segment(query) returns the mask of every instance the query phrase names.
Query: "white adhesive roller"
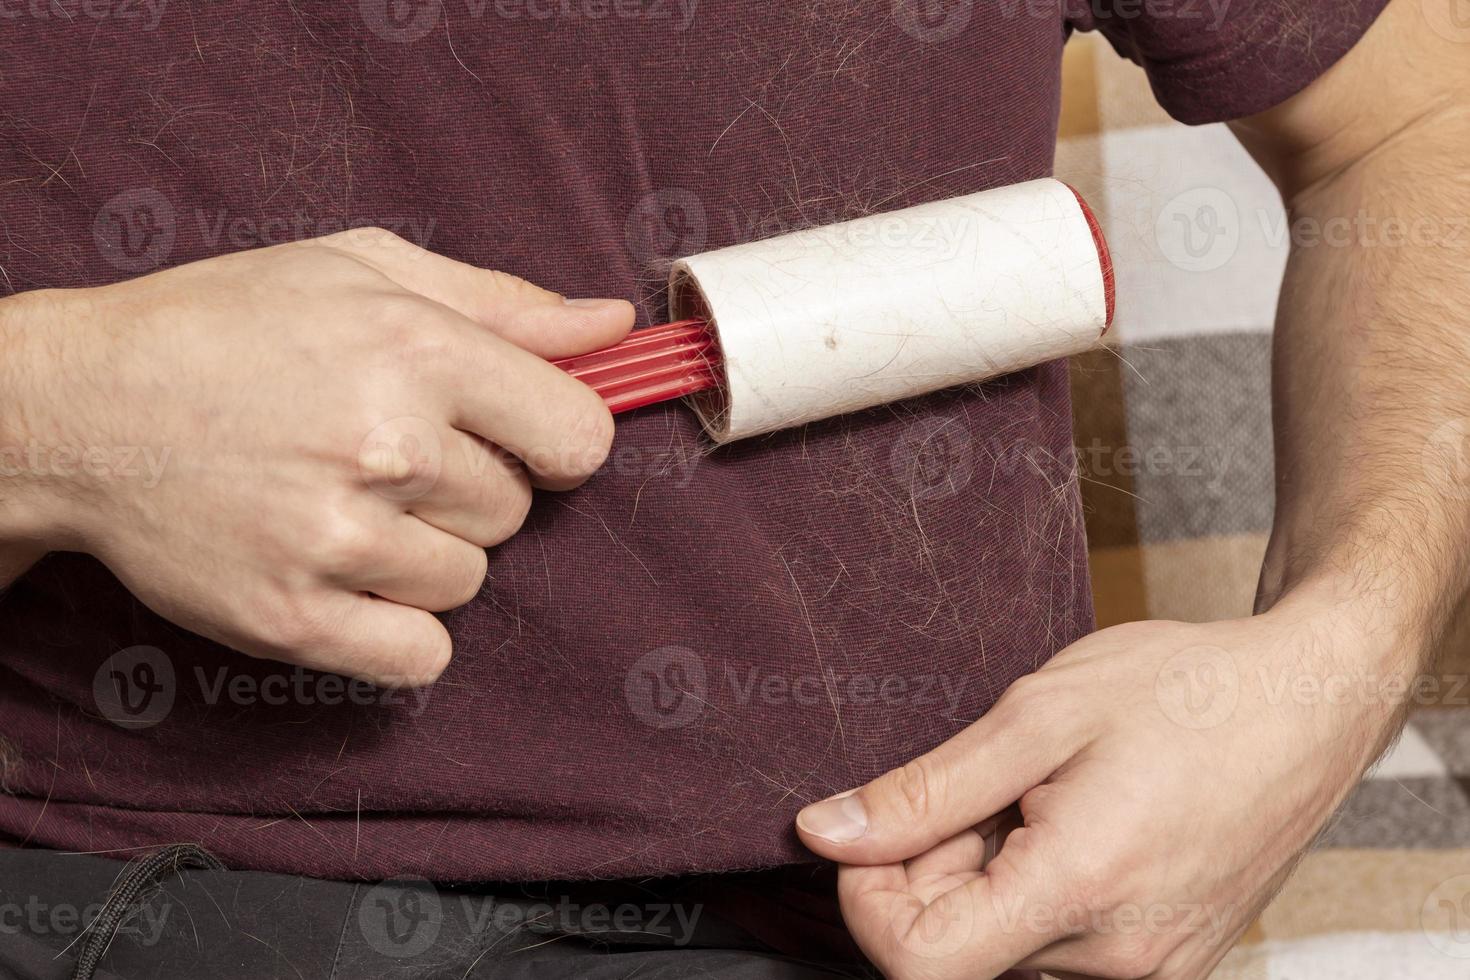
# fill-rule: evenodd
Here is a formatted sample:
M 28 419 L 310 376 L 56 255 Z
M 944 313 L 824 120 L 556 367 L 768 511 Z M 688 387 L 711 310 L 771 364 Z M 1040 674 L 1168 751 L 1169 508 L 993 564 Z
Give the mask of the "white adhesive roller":
M 1113 275 L 1106 245 L 1089 208 L 1067 184 L 1048 178 L 699 254 L 675 262 L 670 277 L 670 311 L 684 323 L 635 332 L 618 349 L 559 362 L 623 408 L 697 390 L 692 401 L 711 439 L 723 443 L 1013 372 L 1096 347 L 1109 324 L 1113 305 Z M 673 349 L 684 350 L 682 384 L 669 389 Z M 667 331 L 683 329 L 684 341 L 669 340 Z

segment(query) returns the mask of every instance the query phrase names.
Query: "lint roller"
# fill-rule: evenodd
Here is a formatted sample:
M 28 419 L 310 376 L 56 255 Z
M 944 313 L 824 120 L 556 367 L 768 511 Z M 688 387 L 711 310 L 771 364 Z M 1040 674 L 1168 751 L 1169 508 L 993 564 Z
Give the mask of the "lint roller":
M 1096 347 L 1113 319 L 1114 285 L 1110 256 L 1097 221 L 1081 197 L 1065 183 L 1047 178 L 698 254 L 674 262 L 668 286 L 673 323 L 636 330 L 614 348 L 555 362 L 599 392 L 615 413 L 686 395 L 712 441 L 724 443 L 1009 373 Z

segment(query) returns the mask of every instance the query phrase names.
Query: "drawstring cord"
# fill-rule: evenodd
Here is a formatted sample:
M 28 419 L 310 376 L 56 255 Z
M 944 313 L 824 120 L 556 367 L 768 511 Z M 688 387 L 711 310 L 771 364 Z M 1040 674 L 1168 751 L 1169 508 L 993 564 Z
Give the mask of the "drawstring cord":
M 88 926 L 72 980 L 91 980 L 121 926 L 131 914 L 145 890 L 179 871 L 192 869 L 216 871 L 226 871 L 225 866 L 201 847 L 193 844 L 176 844 L 133 863 L 123 871 L 97 916 Z

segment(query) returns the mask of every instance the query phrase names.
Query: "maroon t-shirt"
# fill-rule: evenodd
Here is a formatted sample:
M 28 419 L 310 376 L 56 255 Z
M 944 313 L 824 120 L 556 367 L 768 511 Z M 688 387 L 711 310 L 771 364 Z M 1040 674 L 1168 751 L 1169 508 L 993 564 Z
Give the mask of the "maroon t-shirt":
M 153 616 L 90 557 L 51 555 L 0 598 L 0 836 L 12 843 L 89 851 L 199 841 L 231 866 L 362 878 L 521 879 L 626 875 L 767 866 L 806 858 L 790 827 L 799 806 L 860 783 L 936 745 L 982 714 L 1009 684 L 1092 627 L 1083 528 L 1073 476 L 1065 366 L 1052 364 L 999 380 L 712 451 L 683 406 L 663 405 L 621 419 L 611 462 L 578 492 L 540 497 L 522 533 L 492 553 L 489 579 L 473 603 L 447 616 L 457 657 L 432 690 L 392 696 L 234 654 Z M 755 3 L 743 0 L 467 0 L 314 4 L 223 0 L 205 4 L 13 5 L 0 21 L 0 281 L 6 291 L 99 285 L 168 265 L 363 224 L 383 225 L 453 258 L 514 273 L 571 296 L 630 296 L 647 323 L 665 316 L 663 280 L 671 257 L 1046 175 L 1052 164 L 1062 46 L 1070 28 L 1103 28 L 1117 47 L 1147 64 L 1165 105 L 1196 122 L 1262 110 L 1301 88 L 1351 46 L 1383 1 L 1261 0 L 1064 4 L 1062 0 Z M 137 479 L 170 479 L 168 447 L 114 447 Z

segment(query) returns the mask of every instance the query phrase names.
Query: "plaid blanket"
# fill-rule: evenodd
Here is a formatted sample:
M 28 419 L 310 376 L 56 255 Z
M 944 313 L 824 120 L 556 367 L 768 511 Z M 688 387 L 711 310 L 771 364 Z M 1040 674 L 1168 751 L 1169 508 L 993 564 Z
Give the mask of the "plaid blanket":
M 1288 246 L 1284 214 L 1275 190 L 1223 126 L 1185 127 L 1172 122 L 1154 103 L 1142 73 L 1092 37 L 1075 37 L 1068 49 L 1057 175 L 1080 189 L 1104 221 L 1118 272 L 1118 314 L 1110 348 L 1075 360 L 1072 373 L 1078 461 L 1086 509 L 1097 612 L 1100 626 L 1147 618 L 1199 621 L 1248 614 L 1273 512 L 1269 361 L 1274 307 Z M 1334 980 L 1470 978 L 1470 682 L 1470 644 L 1455 642 L 1398 744 L 1356 790 L 1287 887 L 1215 974 L 1231 980 Z

